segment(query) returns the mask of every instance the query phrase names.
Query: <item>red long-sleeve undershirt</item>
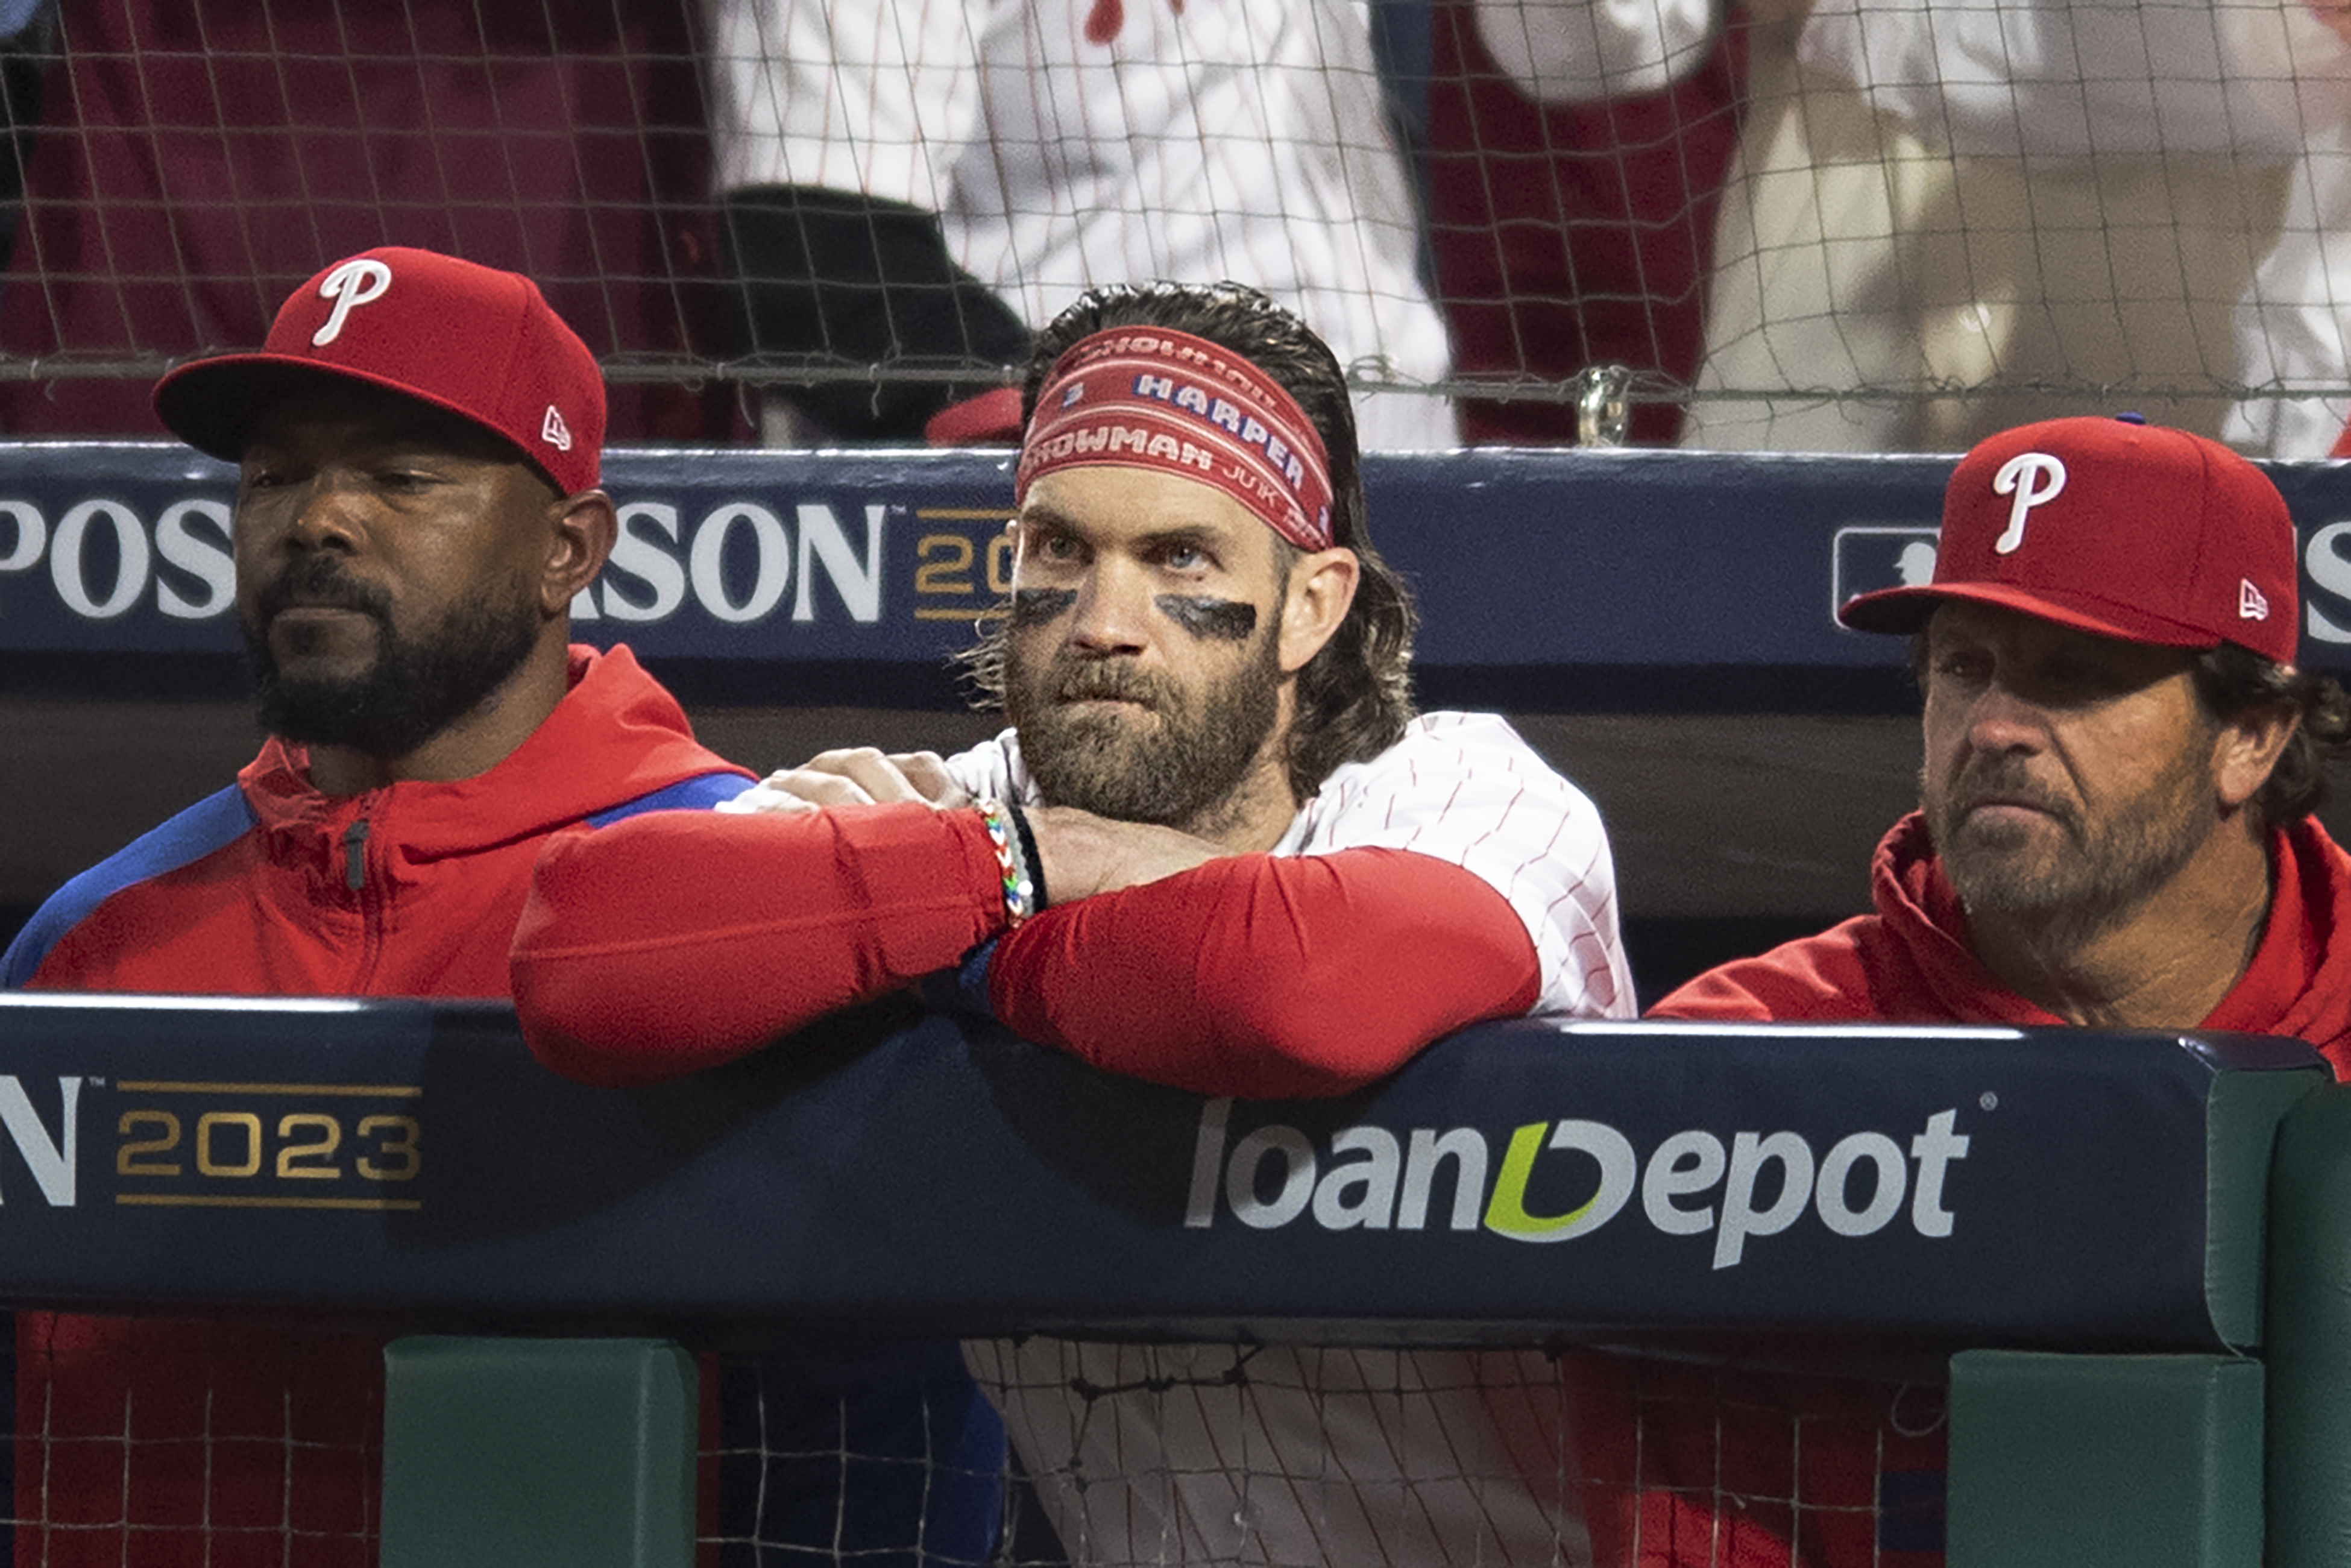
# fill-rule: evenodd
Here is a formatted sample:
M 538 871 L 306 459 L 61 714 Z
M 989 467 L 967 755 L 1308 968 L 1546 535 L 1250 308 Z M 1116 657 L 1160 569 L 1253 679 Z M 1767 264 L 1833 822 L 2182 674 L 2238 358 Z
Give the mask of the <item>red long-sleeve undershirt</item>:
M 1539 995 L 1538 962 L 1527 930 L 1499 891 L 1462 868 L 1414 852 L 1362 848 L 1309 856 L 1235 855 L 1149 883 L 1058 905 L 1009 930 L 994 853 L 977 813 L 904 804 L 785 814 L 656 813 L 554 839 L 541 855 L 513 949 L 513 987 L 526 1037 L 548 1066 L 584 1082 L 651 1082 L 734 1060 L 831 1013 L 952 967 L 980 944 L 998 937 L 987 977 L 992 1012 L 1017 1033 L 1112 1071 L 1199 1092 L 1260 1097 L 1335 1092 L 1393 1071 L 1433 1038 L 1478 1020 L 1522 1013 Z

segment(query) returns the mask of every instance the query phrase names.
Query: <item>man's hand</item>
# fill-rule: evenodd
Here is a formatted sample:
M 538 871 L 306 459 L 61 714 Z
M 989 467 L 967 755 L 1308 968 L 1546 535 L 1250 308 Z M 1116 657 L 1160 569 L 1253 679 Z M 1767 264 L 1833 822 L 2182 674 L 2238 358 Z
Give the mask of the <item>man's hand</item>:
M 1227 853 L 1222 848 L 1171 828 L 1112 821 L 1072 807 L 1034 807 L 1023 811 L 1037 846 L 1045 894 L 1050 904 L 1061 904 L 1098 894 L 1153 882 L 1197 866 Z
M 1054 904 L 1155 881 L 1217 858 L 1225 850 L 1171 828 L 1116 821 L 1074 808 L 1036 807 L 1024 811 L 1037 845 L 1046 895 Z M 921 801 L 943 810 L 967 808 L 976 803 L 951 776 L 936 753 L 884 754 L 871 747 L 826 751 L 794 768 L 777 771 L 717 810 L 735 813 L 804 811 L 841 805 Z
M 884 754 L 870 747 L 826 751 L 794 768 L 777 771 L 719 809 L 737 812 L 806 810 L 839 805 L 925 800 L 941 810 L 971 806 L 972 799 L 954 779 L 936 753 Z

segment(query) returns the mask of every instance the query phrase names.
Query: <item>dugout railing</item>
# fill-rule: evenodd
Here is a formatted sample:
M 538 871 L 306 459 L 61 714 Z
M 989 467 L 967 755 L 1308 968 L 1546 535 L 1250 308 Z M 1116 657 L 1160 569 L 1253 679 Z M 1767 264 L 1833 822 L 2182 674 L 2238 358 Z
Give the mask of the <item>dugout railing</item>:
M 1389 1081 L 1329 1102 L 1216 1101 L 1102 1074 L 977 1022 L 856 1014 L 735 1067 L 644 1090 L 597 1091 L 559 1081 L 531 1061 L 505 1009 L 456 1004 L 0 997 L 0 1296 L 15 1306 L 318 1312 L 404 1325 L 388 1357 L 383 1562 L 672 1565 L 692 1561 L 694 1381 L 677 1344 L 850 1322 L 967 1336 L 1022 1331 L 1317 1343 L 1601 1344 L 1761 1364 L 1947 1364 L 1950 1385 L 1949 1562 L 1956 1568 L 2341 1563 L 2351 1552 L 2351 1098 L 2300 1043 L 2241 1037 L 1995 1030 L 1495 1024 L 1442 1041 Z
M 1645 1000 L 1711 962 L 1752 951 L 1865 907 L 1871 845 L 1916 800 L 1917 695 L 1901 640 L 1844 630 L 1833 612 L 1844 597 L 1927 573 L 1950 459 L 1561 450 L 1369 455 L 1364 465 L 1374 539 L 1417 595 L 1423 617 L 1411 672 L 1423 707 L 1498 710 L 1600 807 L 1613 841 L 1628 948 Z M 843 744 L 950 752 L 993 730 L 952 659 L 1007 602 L 1010 459 L 1003 453 L 634 450 L 609 453 L 604 478 L 620 509 L 622 536 L 601 577 L 573 606 L 576 641 L 629 646 L 682 700 L 715 749 L 763 771 Z M 0 921 L 24 919 L 57 885 L 227 779 L 250 756 L 250 704 L 235 621 L 228 529 L 234 471 L 173 444 L 0 443 L 0 721 L 23 741 L 1 752 Z M 2300 530 L 2303 663 L 2340 671 L 2351 651 L 2351 465 L 2272 465 Z M 2351 834 L 2351 814 L 2322 811 L 2338 839 Z
M 1453 453 L 1365 455 L 1371 531 L 1385 559 L 1411 582 L 1423 613 L 1413 667 L 1423 706 L 1473 705 L 1513 713 L 1908 712 L 1913 699 L 1897 643 L 1841 628 L 1833 612 L 1845 598 L 1927 573 L 1952 457 L 1475 448 Z M 958 707 L 966 698 L 948 660 L 1006 601 L 1010 571 L 1011 454 L 968 451 L 780 451 L 642 448 L 608 453 L 603 478 L 620 510 L 620 539 L 602 575 L 571 607 L 577 640 L 626 643 L 688 701 Z M 244 696 L 227 535 L 235 470 L 171 443 L 0 444 L 0 691 L 47 695 Z M 2351 464 L 2265 464 L 2287 500 L 2301 536 L 2304 661 L 2335 669 L 2351 663 Z

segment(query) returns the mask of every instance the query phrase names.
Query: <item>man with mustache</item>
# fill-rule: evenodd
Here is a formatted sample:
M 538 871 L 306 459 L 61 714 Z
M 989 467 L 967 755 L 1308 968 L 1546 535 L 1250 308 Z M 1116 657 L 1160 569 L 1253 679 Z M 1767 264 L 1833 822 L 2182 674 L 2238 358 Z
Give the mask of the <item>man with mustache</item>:
M 2230 1030 L 2301 1038 L 2351 1072 L 2351 862 L 2313 816 L 2351 729 L 2351 706 L 2335 679 L 2296 668 L 2299 561 L 2286 503 L 2256 467 L 2216 442 L 2124 417 L 2047 420 L 1990 437 L 1967 455 L 1949 481 L 1932 581 L 1860 595 L 1838 612 L 1848 627 L 1909 635 L 1924 702 L 1920 808 L 1885 836 L 1872 870 L 1875 913 L 1698 977 L 1656 1004 L 1650 1016 L 1697 1019 L 1865 1020 Z M 1635 1533 L 1661 1545 L 1658 1563 L 1927 1563 L 1939 1560 L 1942 1431 L 1938 1391 L 1840 1380 L 1709 1374 L 1694 1419 L 1682 1371 L 1578 1355 L 1568 1368 L 1579 1389 L 1587 1474 L 1625 1483 L 1596 1491 L 1591 1512 L 1595 1543 Z M 1710 1508 L 1701 1500 L 1719 1491 L 1786 1498 L 1790 1475 L 1809 1508 Z
M 617 534 L 614 505 L 599 485 L 606 398 L 598 361 L 527 278 L 422 250 L 383 246 L 326 267 L 284 302 L 262 351 L 214 357 L 175 369 L 155 389 L 157 413 L 196 449 L 239 465 L 232 531 L 236 603 L 267 739 L 236 780 L 72 882 L 44 905 L 5 956 L 7 985 L 52 990 L 506 998 L 507 944 L 540 843 L 570 826 L 719 802 L 744 789 L 748 775 L 695 742 L 681 707 L 622 647 L 603 652 L 569 643 L 569 606 L 601 570 Z M 323 1328 L 29 1312 L 17 1316 L 16 1409 L 45 1411 L 45 1442 L 17 1464 L 42 1490 L 16 1527 L 19 1557 L 50 1562 L 373 1563 L 383 1387 L 379 1337 Z M 914 1355 L 858 1351 L 764 1390 L 775 1425 L 871 1442 L 866 1423 L 977 1434 L 984 1469 L 1002 1438 L 946 1345 Z M 849 1537 L 875 1549 L 922 1538 L 925 1508 L 911 1488 L 851 1506 Z M 943 1488 L 927 1527 L 977 1558 L 992 1534 L 993 1502 Z M 836 1466 L 818 1463 L 794 1544 L 830 1544 L 842 1514 Z M 876 1538 L 858 1535 L 865 1504 L 900 1511 Z M 963 1526 L 949 1509 L 983 1503 Z
M 592 1082 L 648 1082 L 743 1056 L 835 1009 L 928 979 L 1028 1039 L 1110 1071 L 1213 1094 L 1335 1094 L 1390 1071 L 1441 1034 L 1483 1019 L 1630 1013 L 1607 843 L 1593 806 L 1493 716 L 1413 713 L 1405 674 L 1414 619 L 1405 586 L 1370 545 L 1345 377 L 1330 350 L 1299 320 L 1246 287 L 1161 285 L 1089 292 L 1042 332 L 1026 377 L 1011 604 L 973 662 L 1012 727 L 956 758 L 842 750 L 769 779 L 732 814 L 631 822 L 549 842 L 515 946 L 515 982 L 528 1039 L 555 1069 Z M 1558 1383 L 1541 1357 L 1083 1344 L 1040 1339 L 972 1348 L 1075 1562 L 1536 1563 L 1579 1560 L 1583 1545 L 1558 1462 Z M 1096 1412 L 1084 1388 L 1138 1390 Z
M 1708 1019 L 1862 1019 L 2226 1030 L 2301 1037 L 2351 1070 L 2351 864 L 2313 815 L 2351 727 L 2351 709 L 2334 678 L 2294 668 L 2299 617 L 2296 538 L 2283 499 L 2256 467 L 2214 442 L 2131 420 L 2083 417 L 2032 423 L 1988 439 L 1966 456 L 1950 480 L 1932 582 L 1860 595 L 1838 612 L 1849 627 L 1910 634 L 1924 704 L 1920 810 L 1888 832 L 1873 868 L 1874 915 L 1698 977 L 1656 1005 L 1654 1016 Z
M 600 570 L 616 531 L 612 502 L 598 486 L 605 402 L 598 363 L 528 279 L 422 250 L 381 247 L 328 267 L 287 299 L 261 351 L 201 360 L 165 375 L 154 392 L 158 415 L 193 447 L 240 465 L 232 528 L 237 612 L 266 741 L 237 782 L 74 881 L 47 904 L 7 952 L 8 984 L 50 989 L 505 997 L 501 939 L 520 909 L 530 859 L 547 833 L 612 810 L 714 803 L 741 789 L 742 771 L 695 742 L 681 710 L 623 649 L 603 653 L 569 643 L 569 605 Z

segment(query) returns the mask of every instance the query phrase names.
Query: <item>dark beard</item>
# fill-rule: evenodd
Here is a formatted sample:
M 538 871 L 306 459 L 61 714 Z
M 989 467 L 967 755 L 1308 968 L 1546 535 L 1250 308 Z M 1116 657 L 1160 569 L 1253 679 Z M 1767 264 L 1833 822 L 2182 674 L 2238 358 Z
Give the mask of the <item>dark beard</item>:
M 2130 912 L 2175 876 L 2209 838 L 2212 826 L 2209 780 L 2186 754 L 2169 760 L 2134 800 L 2113 809 L 2108 821 L 2093 826 L 2063 802 L 2046 801 L 2069 841 L 2057 854 L 2036 858 L 1993 829 L 1966 821 L 1948 800 L 1926 802 L 1930 835 L 1962 906 L 1972 915 L 1994 914 L 2045 923 L 2054 931 L 2084 936 Z M 1971 799 L 1997 791 L 2038 796 L 1994 764 L 1962 779 Z
M 256 607 L 258 622 L 240 621 L 261 726 L 266 733 L 303 745 L 345 747 L 373 757 L 391 758 L 410 754 L 480 705 L 525 662 L 538 636 L 539 619 L 533 584 L 519 576 L 461 601 L 439 624 L 408 636 L 396 628 L 388 595 L 377 587 L 350 580 L 332 556 L 313 556 L 289 569 L 261 592 Z M 288 678 L 281 674 L 264 631 L 271 616 L 299 595 L 315 603 L 322 599 L 370 614 L 379 628 L 379 654 L 361 675 L 329 679 Z
M 1218 818 L 1255 764 L 1278 719 L 1280 672 L 1270 626 L 1230 676 L 1195 695 L 1167 676 L 1136 670 L 1129 660 L 1071 658 L 1049 662 L 1041 671 L 1028 670 L 1016 636 L 1005 647 L 1005 706 L 1019 733 L 1022 758 L 1047 803 L 1077 807 L 1111 820 L 1194 829 Z M 1072 713 L 1062 704 L 1085 697 L 1121 697 L 1144 703 L 1155 722 L 1134 723 L 1134 716 Z

